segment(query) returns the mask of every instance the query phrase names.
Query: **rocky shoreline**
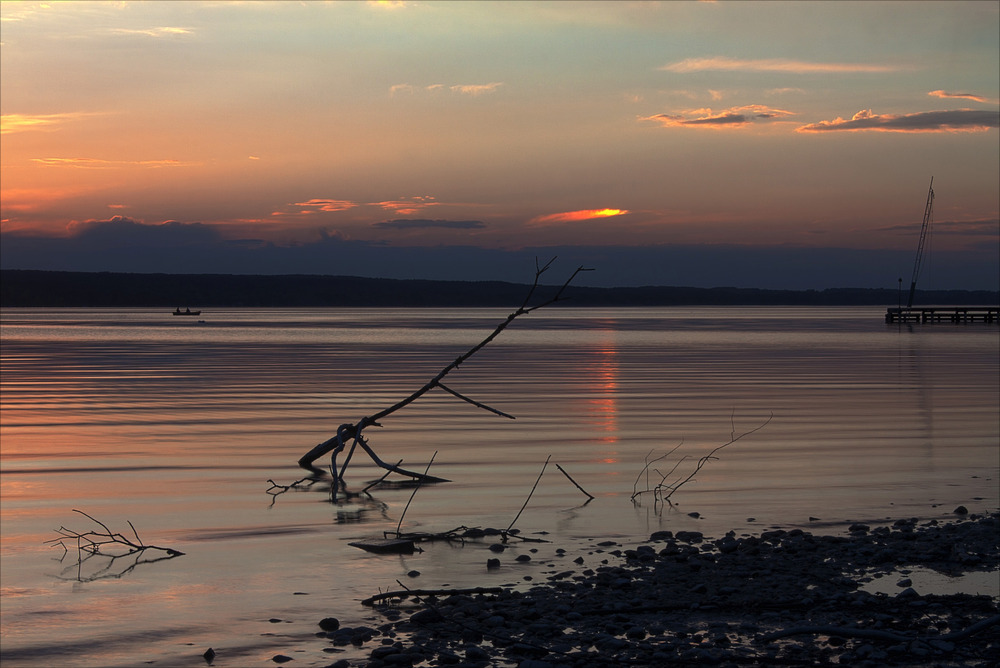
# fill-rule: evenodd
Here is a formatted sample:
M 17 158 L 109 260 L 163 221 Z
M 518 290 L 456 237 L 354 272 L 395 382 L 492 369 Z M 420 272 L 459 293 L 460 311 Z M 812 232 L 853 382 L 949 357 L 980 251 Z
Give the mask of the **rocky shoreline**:
M 846 535 L 819 536 L 799 529 L 765 531 L 755 535 L 731 532 L 715 540 L 693 531 L 656 532 L 643 544 L 627 547 L 610 540 L 597 543 L 576 558 L 560 548 L 550 557 L 538 557 L 539 549 L 519 550 L 518 560 L 544 564 L 546 581 L 529 589 L 505 588 L 468 593 L 437 591 L 419 596 L 381 596 L 370 603 L 386 620 L 376 627 L 340 628 L 336 619 L 322 619 L 320 635 L 331 643 L 327 651 L 335 656 L 339 647 L 372 648 L 366 660 L 335 660 L 330 668 L 400 666 L 517 666 L 521 668 L 692 665 L 747 666 L 997 666 L 1000 655 L 1000 608 L 994 595 L 919 592 L 906 575 L 918 567 L 953 576 L 975 572 L 1000 573 L 1000 513 L 967 516 L 960 507 L 954 521 L 899 520 L 888 526 L 851 525 Z M 861 586 L 878 574 L 890 575 L 899 593 L 870 593 Z

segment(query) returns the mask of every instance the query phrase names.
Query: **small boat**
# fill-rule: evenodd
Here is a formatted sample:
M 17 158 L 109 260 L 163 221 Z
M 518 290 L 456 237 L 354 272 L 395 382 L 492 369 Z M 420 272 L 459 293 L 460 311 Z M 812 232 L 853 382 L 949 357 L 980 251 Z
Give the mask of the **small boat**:
M 171 313 L 175 316 L 196 316 L 201 314 L 201 310 L 193 311 L 189 308 L 188 308 L 183 311 L 178 307 Z

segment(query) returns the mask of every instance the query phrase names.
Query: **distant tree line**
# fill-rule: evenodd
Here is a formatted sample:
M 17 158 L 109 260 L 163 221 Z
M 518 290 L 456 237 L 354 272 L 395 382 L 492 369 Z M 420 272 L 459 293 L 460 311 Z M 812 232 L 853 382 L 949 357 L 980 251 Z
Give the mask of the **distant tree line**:
M 141 274 L 131 273 L 0 270 L 0 307 L 165 307 L 172 308 L 255 307 L 506 307 L 521 302 L 527 285 L 496 281 L 457 281 L 407 280 L 315 275 Z M 564 305 L 585 307 L 602 306 L 850 305 L 896 306 L 900 295 L 897 290 L 849 288 L 798 291 L 727 287 L 704 288 L 657 286 L 602 288 L 572 286 L 566 290 Z M 1000 293 L 991 291 L 917 291 L 914 305 L 992 305 L 1000 303 Z

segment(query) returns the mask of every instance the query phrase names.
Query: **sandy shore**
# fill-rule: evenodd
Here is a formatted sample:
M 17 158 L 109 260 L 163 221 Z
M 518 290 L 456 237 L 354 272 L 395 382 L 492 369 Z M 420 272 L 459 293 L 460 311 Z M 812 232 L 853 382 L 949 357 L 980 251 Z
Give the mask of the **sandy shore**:
M 530 588 L 499 588 L 476 593 L 434 592 L 420 596 L 379 598 L 371 604 L 386 621 L 376 627 L 339 628 L 336 619 L 323 620 L 332 660 L 338 647 L 371 648 L 368 660 L 334 660 L 331 666 L 518 666 L 522 668 L 691 665 L 996 666 L 1000 655 L 1000 611 L 996 594 L 921 591 L 916 572 L 928 569 L 951 577 L 977 572 L 986 580 L 1000 575 L 1000 514 L 969 515 L 959 512 L 953 521 L 900 520 L 885 526 L 852 525 L 846 534 L 822 536 L 796 529 L 708 538 L 697 532 L 656 532 L 644 543 L 626 546 L 610 541 L 597 542 L 577 556 L 559 548 L 552 559 L 543 556 L 545 581 Z M 865 582 L 886 574 L 895 592 L 866 591 Z M 521 562 L 534 558 L 524 543 L 516 551 Z

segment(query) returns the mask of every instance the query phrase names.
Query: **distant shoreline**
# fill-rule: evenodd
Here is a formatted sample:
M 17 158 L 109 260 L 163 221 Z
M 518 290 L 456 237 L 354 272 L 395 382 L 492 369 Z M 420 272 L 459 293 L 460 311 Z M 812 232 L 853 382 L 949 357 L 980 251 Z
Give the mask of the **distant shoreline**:
M 318 275 L 153 274 L 102 272 L 71 272 L 24 270 L 0 270 L 0 307 L 166 307 L 173 308 L 250 307 L 503 307 L 520 305 L 528 291 L 528 284 L 493 281 L 467 281 L 407 280 Z M 710 306 L 897 306 L 900 295 L 896 289 L 835 288 L 820 290 L 782 290 L 727 287 L 701 288 L 677 286 L 651 286 L 604 288 L 569 286 L 565 305 L 581 307 Z M 994 305 L 1000 303 L 999 292 L 978 290 L 916 290 L 916 305 Z M 552 285 L 541 290 L 555 291 Z

